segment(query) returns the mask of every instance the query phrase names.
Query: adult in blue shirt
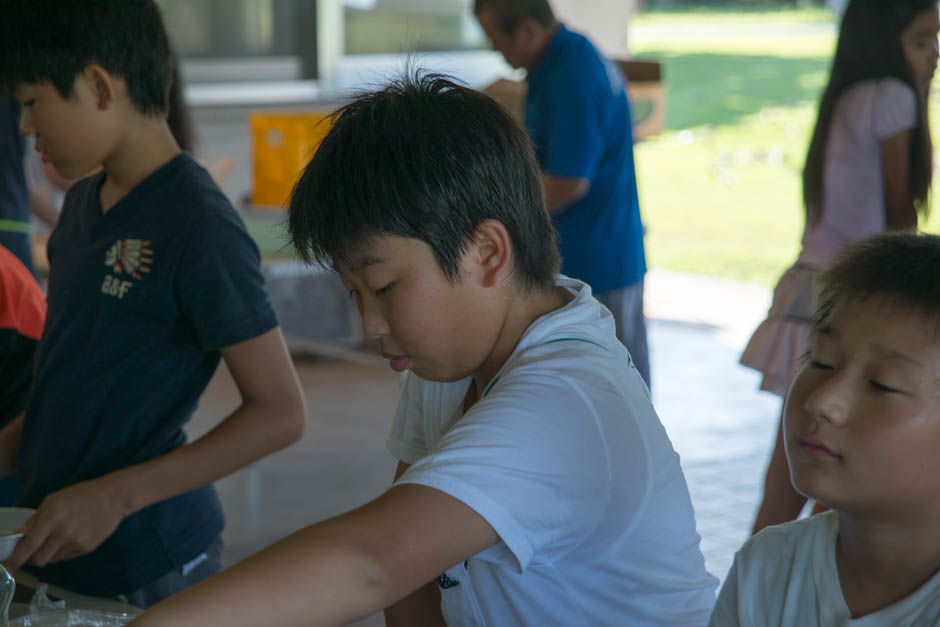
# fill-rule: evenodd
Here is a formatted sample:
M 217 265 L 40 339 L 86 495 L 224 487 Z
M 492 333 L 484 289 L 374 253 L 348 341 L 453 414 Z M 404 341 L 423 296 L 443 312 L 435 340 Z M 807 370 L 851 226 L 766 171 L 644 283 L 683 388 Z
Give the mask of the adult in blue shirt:
M 542 171 L 548 209 L 558 232 L 563 273 L 590 284 L 595 296 L 613 313 L 617 323 L 617 335 L 629 351 L 636 367 L 649 386 L 650 374 L 645 320 L 643 314 L 643 289 L 646 264 L 634 166 L 631 119 L 625 80 L 616 64 L 604 57 L 588 39 L 568 29 L 556 19 L 547 0 L 475 0 L 474 12 L 493 46 L 512 67 L 527 69 L 528 91 L 524 121 Z

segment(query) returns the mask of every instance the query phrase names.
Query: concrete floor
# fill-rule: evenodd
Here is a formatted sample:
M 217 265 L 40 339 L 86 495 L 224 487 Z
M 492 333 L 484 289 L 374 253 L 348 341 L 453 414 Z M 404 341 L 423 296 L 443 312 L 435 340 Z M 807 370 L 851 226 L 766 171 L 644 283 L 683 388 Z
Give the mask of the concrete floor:
M 649 273 L 646 286 L 646 309 L 649 320 L 654 404 L 680 456 L 690 489 L 708 570 L 723 580 L 737 547 L 747 538 L 780 405 L 778 398 L 757 390 L 757 374 L 736 364 L 743 344 L 769 304 L 770 291 L 763 287 L 658 271 Z M 229 565 L 306 525 L 343 512 L 376 497 L 389 485 L 396 463 L 383 447 L 396 401 L 399 377 L 382 362 L 354 362 L 298 356 L 295 363 L 309 404 L 307 432 L 299 443 L 217 483 L 229 522 L 225 532 L 225 562 Z M 192 438 L 201 435 L 237 404 L 237 391 L 223 366 L 212 381 L 189 428 Z M 356 623 L 360 627 L 378 627 L 385 622 L 377 615 Z

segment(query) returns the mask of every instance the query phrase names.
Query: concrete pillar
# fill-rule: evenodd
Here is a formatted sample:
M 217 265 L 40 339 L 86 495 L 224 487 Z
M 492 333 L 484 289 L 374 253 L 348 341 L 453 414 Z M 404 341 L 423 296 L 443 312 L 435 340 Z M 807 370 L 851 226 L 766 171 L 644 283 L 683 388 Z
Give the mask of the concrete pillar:
M 342 0 L 318 0 L 316 4 L 317 8 L 317 50 L 318 72 L 320 79 L 328 82 L 336 69 L 344 53 L 344 17 Z

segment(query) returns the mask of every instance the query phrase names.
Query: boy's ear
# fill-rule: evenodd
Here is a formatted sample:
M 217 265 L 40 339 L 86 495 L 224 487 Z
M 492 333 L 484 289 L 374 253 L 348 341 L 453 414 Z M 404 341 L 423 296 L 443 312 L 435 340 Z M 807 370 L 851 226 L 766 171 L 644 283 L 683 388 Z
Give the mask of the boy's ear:
M 114 77 L 100 65 L 92 63 L 86 66 L 82 71 L 82 77 L 86 82 L 93 96 L 95 97 L 99 110 L 103 110 L 107 109 L 114 103 L 118 86 Z
M 477 227 L 476 236 L 471 248 L 473 260 L 480 272 L 480 282 L 485 287 L 491 287 L 498 284 L 510 271 L 512 260 L 512 251 L 511 240 L 505 227 L 500 221 L 493 219 L 486 219 Z

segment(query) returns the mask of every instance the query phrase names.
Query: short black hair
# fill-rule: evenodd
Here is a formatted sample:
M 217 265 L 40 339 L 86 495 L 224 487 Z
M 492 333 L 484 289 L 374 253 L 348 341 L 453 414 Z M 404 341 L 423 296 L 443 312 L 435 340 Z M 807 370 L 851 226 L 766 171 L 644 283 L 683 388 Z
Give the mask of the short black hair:
M 940 332 L 940 236 L 899 232 L 890 232 L 871 237 L 846 247 L 816 280 L 819 302 L 815 323 L 816 330 L 823 327 L 840 304 L 856 299 L 879 298 L 922 313 L 929 324 L 933 325 L 935 332 Z
M 487 9 L 496 18 L 500 28 L 505 33 L 511 35 L 515 30 L 520 21 L 526 18 L 531 18 L 544 27 L 555 25 L 556 19 L 550 5 L 547 0 L 474 0 L 474 14 L 478 14 L 482 9 Z
M 515 262 L 512 273 L 517 285 L 527 291 L 551 290 L 560 264 L 554 229 L 546 208 L 540 173 L 528 136 L 505 109 L 483 93 L 454 82 L 449 77 L 416 71 L 377 91 L 362 94 L 332 114 L 331 127 L 295 185 L 289 204 L 288 224 L 294 246 L 302 258 L 336 265 L 337 261 L 348 265 L 371 236 L 390 234 L 422 240 L 429 245 L 450 282 L 460 281 L 460 261 L 483 221 L 491 218 L 504 224 L 511 241 Z
M 71 97 L 76 78 L 89 63 L 96 63 L 125 82 L 130 100 L 139 111 L 147 115 L 166 114 L 171 76 L 170 51 L 161 13 L 154 0 L 4 0 L 0 21 L 0 84 L 12 88 L 22 84 L 51 83 L 63 98 Z

